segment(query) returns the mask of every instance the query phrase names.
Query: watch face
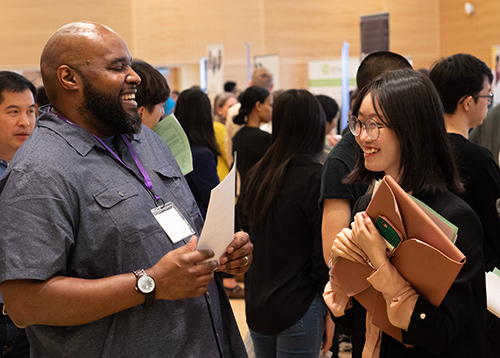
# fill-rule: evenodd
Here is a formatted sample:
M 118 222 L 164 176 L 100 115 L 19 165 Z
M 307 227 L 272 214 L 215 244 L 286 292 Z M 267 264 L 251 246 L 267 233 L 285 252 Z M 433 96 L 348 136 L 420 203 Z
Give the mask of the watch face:
M 149 293 L 153 291 L 155 287 L 155 283 L 153 279 L 149 276 L 144 276 L 140 277 L 137 283 L 137 285 L 139 289 L 142 293 Z

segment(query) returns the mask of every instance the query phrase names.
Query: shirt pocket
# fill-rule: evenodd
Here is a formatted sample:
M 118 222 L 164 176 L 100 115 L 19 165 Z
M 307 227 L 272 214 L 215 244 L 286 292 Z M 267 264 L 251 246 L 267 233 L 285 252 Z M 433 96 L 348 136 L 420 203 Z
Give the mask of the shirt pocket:
M 168 194 L 169 200 L 165 201 L 173 201 L 177 207 L 190 223 L 195 230 L 199 233 L 203 224 L 203 220 L 199 211 L 198 207 L 191 191 L 184 177 L 180 174 L 180 170 L 176 170 L 170 166 L 153 169 L 169 192 Z
M 137 187 L 130 183 L 126 183 L 112 188 L 108 188 L 93 195 L 98 204 L 103 210 L 103 215 L 108 217 L 112 221 L 113 226 L 112 230 L 122 237 L 125 242 L 133 243 L 141 240 L 141 237 L 147 237 L 148 234 L 158 229 L 153 216 L 145 206 Z

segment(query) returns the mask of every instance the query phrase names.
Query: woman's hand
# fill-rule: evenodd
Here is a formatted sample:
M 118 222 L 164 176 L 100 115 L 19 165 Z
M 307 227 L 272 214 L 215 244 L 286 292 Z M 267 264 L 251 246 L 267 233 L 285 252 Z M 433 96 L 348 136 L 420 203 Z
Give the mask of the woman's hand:
M 351 239 L 355 245 L 361 249 L 365 256 L 371 262 L 373 269 L 378 269 L 387 259 L 385 239 L 380 234 L 369 216 L 364 212 L 355 214 L 354 221 L 351 225 L 352 231 Z
M 367 257 L 363 250 L 353 242 L 352 237 L 352 229 L 344 228 L 335 238 L 331 250 L 331 255 L 332 265 L 334 265 L 339 257 L 347 259 L 351 261 L 357 262 L 365 264 Z
M 335 325 L 329 313 L 328 310 L 324 317 L 323 328 L 323 333 L 324 339 L 321 346 L 321 357 L 325 357 L 332 345 L 335 329 Z

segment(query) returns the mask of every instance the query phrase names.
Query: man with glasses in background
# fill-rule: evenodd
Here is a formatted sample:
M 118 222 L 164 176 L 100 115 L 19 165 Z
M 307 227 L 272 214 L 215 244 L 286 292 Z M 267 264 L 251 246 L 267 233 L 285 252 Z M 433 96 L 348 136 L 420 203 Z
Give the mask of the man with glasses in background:
M 465 193 L 459 194 L 472 208 L 476 213 L 481 221 L 483 228 L 483 247 L 485 258 L 485 271 L 491 271 L 496 267 L 500 268 L 500 220 L 496 210 L 496 202 L 500 195 L 500 170 L 491 153 L 486 149 L 470 142 L 468 138 L 470 130 L 481 124 L 485 118 L 493 98 L 491 91 L 491 84 L 493 80 L 492 72 L 483 61 L 471 55 L 465 54 L 455 54 L 436 63 L 430 73 L 430 78 L 436 87 L 442 100 L 444 111 L 445 125 L 455 152 L 458 167 L 465 186 Z M 487 357 L 496 357 L 500 349 L 500 343 L 497 339 L 500 335 L 500 319 L 488 312 L 488 330 Z
M 16 152 L 32 133 L 34 129 L 36 119 L 35 112 L 35 98 L 36 88 L 28 79 L 21 75 L 10 71 L 0 71 L 0 179 L 7 169 L 8 165 Z M 25 331 L 15 326 L 5 309 L 2 297 L 0 293 L 0 306 L 2 313 L 0 313 L 0 338 L 1 346 L 0 357 L 14 357 L 20 358 L 29 357 L 29 346 Z M 2 235 L 5 227 L 2 223 Z

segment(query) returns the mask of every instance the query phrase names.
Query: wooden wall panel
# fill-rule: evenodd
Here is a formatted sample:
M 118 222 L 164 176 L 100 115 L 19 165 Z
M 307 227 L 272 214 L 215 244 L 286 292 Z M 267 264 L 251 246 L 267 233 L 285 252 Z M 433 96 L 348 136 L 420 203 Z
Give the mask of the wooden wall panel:
M 465 1 L 453 0 L 439 0 L 440 26 L 441 56 L 445 57 L 460 52 L 469 53 L 485 61 L 490 67 L 493 66 L 491 55 L 491 49 L 492 45 L 500 45 L 500 26 L 498 26 L 498 14 L 500 14 L 500 1 L 496 0 L 477 0 L 471 1 L 475 7 L 475 13 L 469 16 L 465 14 L 464 7 Z
M 279 54 L 281 84 L 283 88 L 307 87 L 307 62 L 313 60 L 339 58 L 343 41 L 350 42 L 350 56 L 359 56 L 359 20 L 361 15 L 382 12 L 390 12 L 390 50 L 413 57 L 415 68 L 428 67 L 438 58 L 458 52 L 469 52 L 491 64 L 491 46 L 500 44 L 500 28 L 494 24 L 500 10 L 500 2 L 496 0 L 475 0 L 476 12 L 471 16 L 466 16 L 463 9 L 464 1 L 451 0 L 311 0 L 306 2 L 297 0 L 219 0 L 215 1 L 189 0 L 178 1 L 170 0 L 75 0 L 71 1 L 49 0 L 42 2 L 34 0 L 0 0 L 0 68 L 37 68 L 41 51 L 45 42 L 52 32 L 65 23 L 78 20 L 89 20 L 108 24 L 125 38 L 134 57 L 141 58 L 156 65 L 180 66 L 185 64 L 196 65 L 205 54 L 207 44 L 223 44 L 225 51 L 225 78 L 237 81 L 240 87 L 246 87 L 246 74 L 245 41 L 251 42 L 251 55 Z
M 258 53 L 262 52 L 263 45 L 262 19 L 261 15 L 262 1 L 230 0 L 207 1 L 191 0 L 176 1 L 154 0 L 142 0 L 136 7 L 138 16 L 136 18 L 138 33 L 134 54 L 155 65 L 167 65 L 196 64 L 206 55 L 206 46 L 213 44 L 223 44 L 225 60 L 225 78 L 237 80 L 241 87 L 246 87 L 246 59 L 245 42 L 251 42 L 252 50 Z
M 72 1 L 50 0 L 41 1 L 31 0 L 0 0 L 0 68 L 38 68 L 40 55 L 46 41 L 54 31 L 64 24 L 74 21 L 87 20 L 106 24 L 118 32 L 128 41 L 132 38 L 133 30 L 131 26 L 131 10 L 130 1 L 106 0 L 76 0 Z
M 408 1 L 391 0 L 387 1 L 390 14 L 390 50 L 413 58 L 414 68 L 418 69 L 423 67 L 428 68 L 440 56 L 439 41 L 439 13 L 438 2 L 434 0 Z

